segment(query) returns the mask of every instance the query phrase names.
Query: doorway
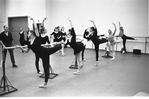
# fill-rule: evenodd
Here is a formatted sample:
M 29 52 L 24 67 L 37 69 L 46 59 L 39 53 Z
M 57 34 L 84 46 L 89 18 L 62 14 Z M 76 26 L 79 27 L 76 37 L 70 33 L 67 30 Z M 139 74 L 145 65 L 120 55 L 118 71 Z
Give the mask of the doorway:
M 19 32 L 21 27 L 22 29 L 23 27 L 24 32 L 25 30 L 25 34 L 26 36 L 26 31 L 28 31 L 28 16 L 21 16 L 17 17 L 8 17 L 8 22 L 9 30 L 12 34 L 14 44 L 20 45 L 19 39 L 20 37 Z

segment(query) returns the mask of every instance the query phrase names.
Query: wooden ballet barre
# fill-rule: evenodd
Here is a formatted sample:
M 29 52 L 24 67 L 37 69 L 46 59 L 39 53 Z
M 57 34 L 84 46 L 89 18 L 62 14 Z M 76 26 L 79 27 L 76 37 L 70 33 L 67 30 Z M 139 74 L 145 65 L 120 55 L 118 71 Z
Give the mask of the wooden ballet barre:
M 145 39 L 145 42 L 141 42 L 141 43 L 145 43 L 145 52 L 146 54 L 147 44 L 148 42 L 149 44 L 148 39 L 149 37 L 144 37 L 132 36 L 134 38 L 141 38 Z M 116 38 L 117 40 L 119 36 L 116 36 Z

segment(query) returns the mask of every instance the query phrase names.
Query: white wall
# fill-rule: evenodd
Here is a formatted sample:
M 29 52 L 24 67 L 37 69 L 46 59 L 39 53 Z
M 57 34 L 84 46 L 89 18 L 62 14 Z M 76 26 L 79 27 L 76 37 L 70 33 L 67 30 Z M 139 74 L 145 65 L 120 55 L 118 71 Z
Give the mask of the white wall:
M 47 17 L 50 17 L 49 26 L 51 28 L 50 32 L 52 32 L 54 27 L 58 25 L 63 25 L 67 28 L 69 28 L 69 24 L 67 20 L 67 17 L 70 17 L 72 20 L 75 28 L 77 32 L 75 33 L 79 34 L 83 34 L 85 28 L 86 28 L 92 25 L 88 20 L 94 20 L 98 28 L 99 33 L 107 33 L 108 28 L 114 29 L 111 23 L 113 22 L 118 23 L 116 22 L 120 21 L 124 27 L 125 31 L 125 32 L 127 35 L 136 36 L 146 36 L 148 35 L 147 31 L 148 33 L 148 5 L 147 1 L 149 0 L 46 0 L 46 11 Z
M 6 20 L 5 19 L 5 0 L 0 0 L 0 32 L 4 31 L 3 30 L 3 25 L 4 25 Z
M 78 35 L 83 35 L 85 29 L 90 26 L 92 25 L 89 21 L 90 19 L 94 21 L 97 26 L 99 35 L 100 34 L 107 34 L 107 32 L 109 28 L 113 30 L 114 28 L 112 24 L 112 22 L 116 23 L 118 29 L 118 22 L 119 21 L 120 21 L 124 28 L 125 32 L 126 35 L 131 36 L 141 37 L 145 37 L 149 35 L 148 30 L 148 0 L 46 0 L 46 15 L 49 20 L 47 21 L 47 25 L 49 33 L 52 33 L 55 26 L 61 25 L 65 26 L 66 30 L 70 27 L 69 23 L 67 19 L 69 17 L 71 18 L 76 31 L 77 36 Z M 130 46 L 128 41 L 128 51 L 133 51 L 133 48 L 136 48 L 136 46 L 144 51 L 144 43 L 142 44 L 134 43 Z M 116 34 L 118 34 L 118 30 Z M 141 41 L 137 41 L 135 42 L 139 42 Z M 91 48 L 91 43 L 90 46 Z
M 149 0 L 148 1 L 148 37 L 149 35 Z
M 36 21 L 37 23 L 39 19 L 39 23 L 40 22 L 45 18 L 45 0 L 5 0 L 6 2 L 6 18 L 9 17 L 24 16 L 29 16 L 33 17 Z M 32 26 L 30 20 L 29 23 L 29 27 L 30 27 Z M 6 20 L 8 21 L 7 18 Z

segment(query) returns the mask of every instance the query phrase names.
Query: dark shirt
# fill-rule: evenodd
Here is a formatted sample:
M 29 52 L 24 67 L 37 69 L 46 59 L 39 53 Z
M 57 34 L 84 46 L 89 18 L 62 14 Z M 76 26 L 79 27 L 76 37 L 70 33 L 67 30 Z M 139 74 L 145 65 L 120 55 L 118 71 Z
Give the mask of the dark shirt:
M 84 49 L 84 46 L 82 42 L 76 42 L 76 35 L 73 27 L 71 30 L 71 33 L 72 37 L 70 43 L 68 40 L 67 42 L 74 51 L 74 55 L 75 55 Z
M 83 38 L 87 39 L 89 41 L 90 40 L 89 37 L 86 37 L 90 34 L 89 33 L 87 30 L 87 28 L 84 32 Z
M 6 47 L 8 47 L 12 46 L 12 42 L 13 40 L 12 36 L 10 32 L 8 33 L 8 37 L 5 33 L 5 31 L 3 31 L 0 35 L 0 39 Z
M 59 42 L 63 39 L 62 38 L 61 32 L 55 33 L 54 31 L 51 35 L 55 36 L 54 37 L 54 42 Z
M 76 48 L 76 35 L 73 27 L 71 30 L 72 37 L 71 40 L 71 42 L 68 41 L 68 43 L 70 46 L 71 47 L 75 50 Z
M 28 48 L 30 49 L 36 54 L 40 57 L 42 57 L 42 53 L 43 53 L 42 49 L 43 47 L 41 45 L 41 38 L 40 37 L 36 37 L 32 45 L 29 43 L 28 44 Z
M 20 39 L 18 40 L 23 41 L 25 40 L 24 36 L 24 32 L 22 33 L 19 32 L 20 36 Z
M 50 43 L 48 36 L 44 36 L 46 37 L 41 37 L 41 44 L 44 44 L 47 43 L 45 42 Z
M 90 34 L 89 39 L 91 39 L 94 44 L 96 44 L 98 40 L 97 31 L 97 29 L 95 29 L 93 35 L 91 35 Z

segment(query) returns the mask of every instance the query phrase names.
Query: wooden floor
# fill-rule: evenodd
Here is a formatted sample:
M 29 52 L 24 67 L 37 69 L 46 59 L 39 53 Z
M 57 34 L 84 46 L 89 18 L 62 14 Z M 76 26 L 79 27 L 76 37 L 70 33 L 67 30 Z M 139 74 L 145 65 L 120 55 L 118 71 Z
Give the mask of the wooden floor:
M 129 96 L 131 97 L 135 95 L 140 92 L 149 93 L 149 55 L 135 55 L 131 53 L 126 53 L 128 54 L 123 55 L 118 52 L 116 52 L 116 60 L 114 61 L 110 61 L 110 59 L 105 59 L 100 56 L 104 55 L 104 51 L 100 51 L 100 55 L 99 64 L 97 68 L 95 68 L 95 55 L 94 50 L 89 50 L 88 48 L 85 52 L 85 55 L 86 61 L 84 61 L 84 66 L 81 71 L 80 75 L 73 75 L 74 69 L 69 69 L 69 67 L 72 62 L 74 58 L 72 49 L 68 48 L 65 49 L 66 55 L 67 56 L 62 56 L 61 53 L 56 53 L 52 55 L 50 61 L 55 73 L 59 74 L 56 78 L 52 79 L 50 79 L 48 83 L 48 88 L 44 89 L 37 87 L 44 82 L 44 78 L 39 78 L 39 74 L 36 73 L 35 64 L 34 66 L 35 57 L 32 51 L 28 53 L 21 53 L 20 49 L 14 51 L 15 53 L 16 62 L 18 66 L 18 68 L 12 68 L 9 53 L 7 55 L 7 62 L 6 75 L 9 80 L 12 84 L 12 85 L 18 89 L 18 91 L 14 92 L 1 96 L 2 97 L 98 97 L 102 96 L 107 97 L 112 96 L 116 96 L 124 97 Z M 0 68 L 0 77 L 2 77 L 2 68 Z M 40 68 L 43 72 L 42 64 Z M 0 55 L 0 60 L 1 58 L 1 53 Z

